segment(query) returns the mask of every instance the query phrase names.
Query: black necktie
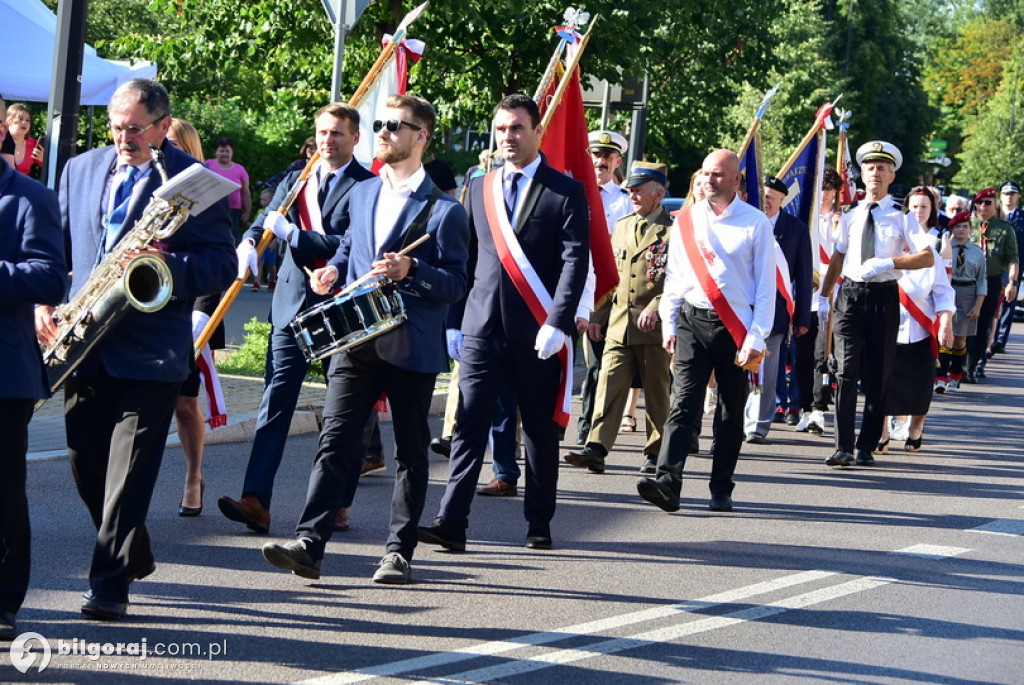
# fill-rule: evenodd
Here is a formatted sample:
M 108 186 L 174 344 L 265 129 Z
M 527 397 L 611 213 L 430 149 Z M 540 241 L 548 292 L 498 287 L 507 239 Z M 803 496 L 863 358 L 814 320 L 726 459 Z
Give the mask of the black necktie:
M 330 185 L 335 176 L 335 172 L 329 172 L 324 178 L 319 190 L 318 197 L 318 204 L 322 209 L 330 188 Z
M 518 182 L 523 173 L 519 172 L 511 172 L 506 179 L 506 184 L 504 188 L 504 198 L 507 215 L 511 222 L 516 205 L 518 192 Z
M 963 276 L 963 271 L 966 259 L 965 255 L 966 249 L 966 245 L 961 244 L 956 246 L 957 251 L 955 272 L 956 276 Z
M 872 211 L 879 206 L 873 202 L 868 205 L 867 216 L 862 233 L 861 242 L 861 264 L 875 257 L 875 223 Z

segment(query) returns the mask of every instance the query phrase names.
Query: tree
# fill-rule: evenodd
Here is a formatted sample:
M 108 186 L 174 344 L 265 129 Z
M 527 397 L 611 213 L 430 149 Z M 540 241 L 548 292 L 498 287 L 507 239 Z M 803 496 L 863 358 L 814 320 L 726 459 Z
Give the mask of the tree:
M 1024 64 L 1024 37 L 1006 52 L 1011 56 L 1003 63 L 1001 84 L 994 96 L 984 107 L 982 113 L 968 124 L 967 135 L 961 160 L 962 168 L 955 178 L 957 184 L 974 190 L 997 185 L 1007 179 L 1024 179 L 1024 157 L 1019 152 L 1024 149 Z

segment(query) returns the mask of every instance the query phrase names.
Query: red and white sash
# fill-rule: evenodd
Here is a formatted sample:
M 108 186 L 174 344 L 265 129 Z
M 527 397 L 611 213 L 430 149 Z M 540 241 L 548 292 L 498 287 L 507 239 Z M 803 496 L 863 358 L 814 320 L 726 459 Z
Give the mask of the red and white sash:
M 538 324 L 544 325 L 553 306 L 553 301 L 542 281 L 523 251 L 505 211 L 500 169 L 487 173 L 483 180 L 483 198 L 487 221 L 498 255 L 503 267 Z M 552 419 L 560 426 L 567 427 L 571 408 L 571 396 L 573 360 L 572 345 L 568 342 L 557 352 L 562 368 L 558 399 Z
M 923 307 L 908 294 L 901 285 L 898 287 L 900 304 L 923 329 L 929 332 L 930 338 L 929 337 L 931 352 L 937 360 L 939 356 L 938 335 L 938 318 L 929 317 L 925 312 Z
M 311 172 L 296 200 L 296 205 L 299 215 L 301 229 L 313 231 L 322 235 L 325 233 L 323 227 L 318 195 L 319 191 L 316 174 Z M 318 268 L 324 267 L 328 261 L 324 259 L 314 259 L 314 265 Z
M 736 344 L 737 351 L 741 350 L 747 335 L 747 329 L 711 275 L 708 266 L 718 258 L 713 251 L 705 227 L 700 227 L 700 235 L 692 219 L 692 206 L 683 209 L 676 215 L 676 221 L 689 262 L 702 289 Z
M 774 245 L 776 262 L 776 283 L 778 291 L 783 297 L 788 314 L 790 326 L 793 322 L 795 307 L 788 262 L 779 244 L 775 241 Z

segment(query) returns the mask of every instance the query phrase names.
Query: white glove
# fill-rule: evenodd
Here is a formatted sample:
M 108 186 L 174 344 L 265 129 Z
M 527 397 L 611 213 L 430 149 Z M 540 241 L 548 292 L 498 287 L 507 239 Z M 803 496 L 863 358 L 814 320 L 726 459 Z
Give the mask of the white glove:
M 263 226 L 265 230 L 271 230 L 276 237 L 284 241 L 292 247 L 297 247 L 298 239 L 298 228 L 289 222 L 285 216 L 277 211 L 267 213 Z
M 236 253 L 238 257 L 238 279 L 245 279 L 250 270 L 254 276 L 258 273 L 258 258 L 255 246 L 250 239 L 243 239 L 236 249 Z
M 827 324 L 830 308 L 829 298 L 819 294 L 816 296 L 817 306 L 817 314 L 819 321 L 820 327 L 824 328 Z
M 866 280 L 884 273 L 893 269 L 894 265 L 893 259 L 889 258 L 871 258 L 862 264 L 859 276 L 859 280 Z
M 192 333 L 193 341 L 197 340 L 205 329 L 207 324 L 211 319 L 210 315 L 198 310 L 193 310 L 191 318 L 192 320 Z
M 539 359 L 545 360 L 558 352 L 566 343 L 568 336 L 561 330 L 546 324 L 539 329 L 536 340 L 535 347 Z
M 462 332 L 457 329 L 446 329 L 446 340 L 448 355 L 456 361 L 460 361 L 464 338 Z

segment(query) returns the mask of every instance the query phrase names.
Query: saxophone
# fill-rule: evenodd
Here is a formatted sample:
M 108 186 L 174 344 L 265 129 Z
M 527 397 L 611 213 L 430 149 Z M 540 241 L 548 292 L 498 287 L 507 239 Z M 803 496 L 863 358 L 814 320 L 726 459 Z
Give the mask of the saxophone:
M 43 346 L 43 356 L 51 393 L 55 393 L 92 350 L 132 307 L 143 313 L 153 313 L 163 308 L 171 298 L 173 281 L 170 269 L 162 259 L 152 254 L 140 254 L 129 260 L 131 253 L 149 249 L 155 241 L 162 241 L 176 232 L 185 221 L 195 203 L 179 195 L 168 201 L 154 196 L 134 227 L 127 233 L 93 270 L 88 281 L 70 301 L 56 308 L 53 315 L 58 331 L 54 342 Z M 168 179 L 161 151 L 153 145 L 149 145 L 153 163 L 164 184 Z

